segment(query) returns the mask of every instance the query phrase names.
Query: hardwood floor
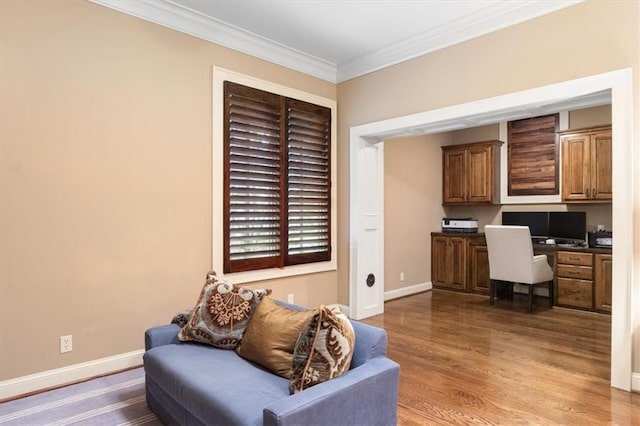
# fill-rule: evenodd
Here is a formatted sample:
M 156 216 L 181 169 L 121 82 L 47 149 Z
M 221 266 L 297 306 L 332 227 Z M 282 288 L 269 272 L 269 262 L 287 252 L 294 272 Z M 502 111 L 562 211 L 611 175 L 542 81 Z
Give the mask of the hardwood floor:
M 388 356 L 401 365 L 398 414 L 398 424 L 405 425 L 444 424 L 571 425 L 640 425 L 640 395 L 610 388 L 610 316 L 559 308 L 549 308 L 537 300 L 532 314 L 527 313 L 525 299 L 498 300 L 493 308 L 489 306 L 487 297 L 439 290 L 434 290 L 412 296 L 387 302 L 383 314 L 362 321 L 385 328 L 388 334 Z

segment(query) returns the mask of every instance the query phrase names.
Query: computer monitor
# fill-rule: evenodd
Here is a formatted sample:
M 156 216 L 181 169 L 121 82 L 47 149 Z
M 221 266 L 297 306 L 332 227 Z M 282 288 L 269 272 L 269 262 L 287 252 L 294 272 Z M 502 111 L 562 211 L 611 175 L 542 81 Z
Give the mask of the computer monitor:
M 586 241 L 586 212 L 582 211 L 583 212 L 549 212 L 549 238 L 572 240 Z
M 549 222 L 549 212 L 502 212 L 502 225 L 513 225 L 528 226 L 532 237 L 537 238 L 546 238 L 549 234 L 548 224 Z

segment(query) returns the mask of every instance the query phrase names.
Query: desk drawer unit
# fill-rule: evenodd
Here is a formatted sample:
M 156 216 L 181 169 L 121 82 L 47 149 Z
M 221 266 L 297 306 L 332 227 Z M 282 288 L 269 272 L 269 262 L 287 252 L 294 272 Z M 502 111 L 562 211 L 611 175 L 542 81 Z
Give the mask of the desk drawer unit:
M 593 272 L 592 267 L 588 266 L 580 266 L 570 265 L 558 264 L 557 269 L 557 276 L 560 277 L 579 279 L 588 280 L 592 280 Z
M 563 305 L 588 309 L 593 309 L 593 286 L 592 281 L 568 279 L 566 278 L 558 278 L 557 283 L 557 301 L 558 305 Z
M 593 258 L 592 253 L 583 253 L 562 251 L 558 251 L 557 256 L 558 256 L 557 261 L 558 264 L 578 265 L 583 266 L 593 266 Z
M 558 251 L 557 256 L 556 274 L 557 296 L 557 304 L 572 307 L 592 310 L 594 307 L 593 265 L 593 253 L 581 253 L 565 251 Z

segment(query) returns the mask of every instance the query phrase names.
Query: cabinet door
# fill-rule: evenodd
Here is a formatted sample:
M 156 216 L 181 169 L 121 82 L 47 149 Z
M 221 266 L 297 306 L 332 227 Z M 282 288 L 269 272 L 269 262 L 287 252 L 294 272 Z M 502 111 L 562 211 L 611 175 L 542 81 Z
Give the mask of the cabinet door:
M 611 313 L 612 297 L 612 256 L 605 254 L 595 254 L 595 304 L 596 310 Z
M 593 307 L 593 285 L 592 281 L 557 277 L 557 304 L 563 306 L 587 309 L 592 311 Z
M 466 285 L 466 267 L 465 262 L 466 256 L 465 243 L 465 239 L 461 237 L 436 236 L 432 238 L 432 256 L 431 260 L 432 264 L 432 282 L 434 286 L 446 287 L 451 289 L 464 290 Z
M 467 201 L 467 188 L 466 165 L 466 149 L 454 149 L 443 152 L 443 203 L 461 203 Z
M 472 245 L 469 246 L 469 284 L 470 290 L 474 292 L 485 293 L 489 293 L 490 283 L 489 264 L 487 247 L 484 245 Z
M 591 182 L 590 175 L 590 149 L 589 141 L 590 139 L 588 134 L 581 134 L 579 135 L 569 135 L 562 137 L 563 160 L 562 179 L 563 184 L 562 188 L 563 198 L 564 201 L 583 201 L 589 199 Z
M 468 186 L 467 201 L 475 203 L 487 202 L 492 202 L 493 198 L 493 151 L 492 146 L 477 146 L 468 149 L 468 167 L 467 172 Z
M 612 144 L 611 131 L 604 131 L 596 133 L 591 136 L 591 171 L 591 198 L 597 200 L 612 200 Z
M 448 245 L 448 238 L 440 236 L 432 238 L 431 247 L 432 252 L 431 261 L 431 277 L 433 285 L 446 286 L 448 282 L 448 275 L 450 275 L 447 265 L 448 261 L 447 251 Z
M 451 278 L 449 283 L 449 287 L 460 290 L 466 290 L 466 274 L 467 270 L 466 265 L 466 239 L 459 237 L 450 237 L 449 240 L 449 256 L 448 256 L 450 263 L 449 267 L 451 272 Z

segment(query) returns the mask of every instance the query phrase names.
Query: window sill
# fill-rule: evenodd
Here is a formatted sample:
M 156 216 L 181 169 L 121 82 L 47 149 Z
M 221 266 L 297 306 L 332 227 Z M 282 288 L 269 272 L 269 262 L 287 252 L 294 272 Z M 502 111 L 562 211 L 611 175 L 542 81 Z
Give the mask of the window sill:
M 240 272 L 223 274 L 219 274 L 218 276 L 234 284 L 242 284 L 281 278 L 290 277 L 322 272 L 335 271 L 337 267 L 335 260 L 325 262 L 320 262 L 308 264 L 289 266 L 282 268 L 275 268 L 252 271 Z

